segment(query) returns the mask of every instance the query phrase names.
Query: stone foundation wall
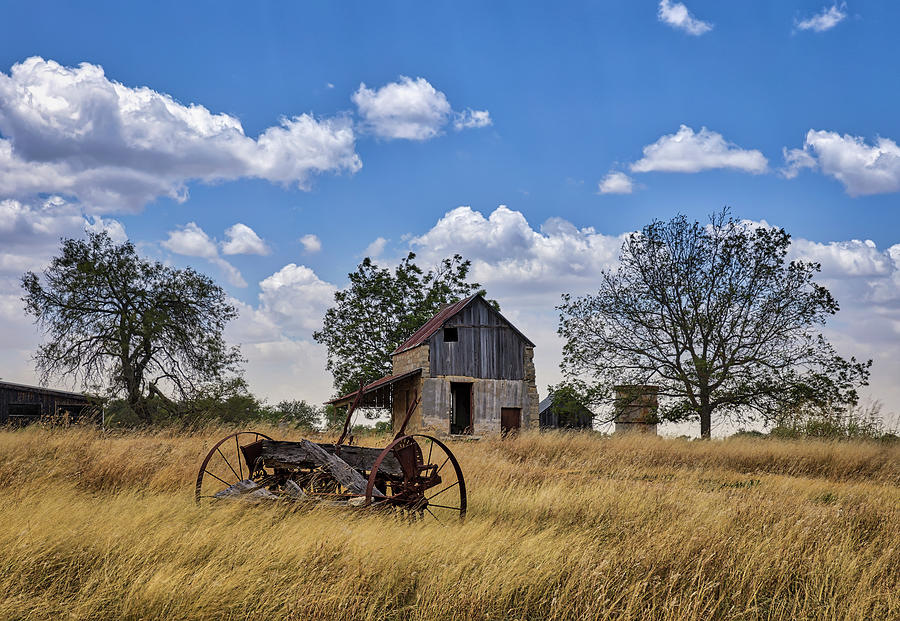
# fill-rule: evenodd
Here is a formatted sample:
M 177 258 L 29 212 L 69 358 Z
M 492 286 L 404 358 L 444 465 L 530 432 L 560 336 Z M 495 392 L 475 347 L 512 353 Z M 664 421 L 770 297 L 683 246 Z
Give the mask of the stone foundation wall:
M 527 398 L 522 410 L 522 427 L 525 429 L 537 429 L 539 426 L 539 398 L 536 383 L 536 372 L 533 358 L 534 354 L 534 347 L 525 347 L 524 352 L 524 369 L 525 373 L 524 380 L 526 387 Z

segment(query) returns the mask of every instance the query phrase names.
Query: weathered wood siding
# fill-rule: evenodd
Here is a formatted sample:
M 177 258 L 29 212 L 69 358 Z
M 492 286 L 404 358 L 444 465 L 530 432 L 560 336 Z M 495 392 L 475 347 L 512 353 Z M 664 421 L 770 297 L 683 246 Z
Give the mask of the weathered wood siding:
M 536 411 L 536 404 L 532 405 L 527 384 L 519 380 L 487 380 L 450 376 L 424 379 L 424 390 L 422 407 L 424 428 L 444 433 L 449 433 L 451 399 L 450 382 L 472 382 L 472 425 L 474 434 L 500 432 L 501 408 L 522 408 L 522 428 L 532 427 L 534 423 L 530 420 L 530 412 Z
M 461 376 L 485 379 L 521 380 L 525 378 L 524 360 L 525 340 L 502 318 L 495 313 L 479 298 L 445 323 L 445 327 L 457 327 L 458 342 L 444 342 L 444 330 L 440 329 L 430 338 L 430 376 Z
M 38 389 L 32 390 L 22 387 L 13 388 L 0 386 L 0 425 L 11 423 L 21 423 L 32 422 L 28 419 L 15 416 L 10 418 L 10 405 L 19 404 L 37 404 L 40 408 L 40 412 L 33 420 L 43 417 L 56 415 L 58 410 L 65 410 L 68 405 L 73 412 L 79 412 L 87 403 L 87 399 L 80 401 L 76 398 L 42 391 Z

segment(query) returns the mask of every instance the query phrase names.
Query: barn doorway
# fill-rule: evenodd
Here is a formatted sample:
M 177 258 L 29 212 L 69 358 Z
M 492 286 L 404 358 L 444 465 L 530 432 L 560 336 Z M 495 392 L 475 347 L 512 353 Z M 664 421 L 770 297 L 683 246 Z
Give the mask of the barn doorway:
M 465 382 L 450 382 L 451 402 L 450 434 L 472 434 L 472 428 L 471 405 L 472 384 Z
M 521 426 L 521 408 L 501 408 L 501 434 L 515 433 L 518 432 Z

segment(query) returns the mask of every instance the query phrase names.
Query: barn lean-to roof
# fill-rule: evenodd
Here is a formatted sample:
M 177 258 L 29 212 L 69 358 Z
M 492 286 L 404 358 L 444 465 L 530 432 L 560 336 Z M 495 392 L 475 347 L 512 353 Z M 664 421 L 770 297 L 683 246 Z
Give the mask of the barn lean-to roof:
M 475 294 L 447 306 L 429 320 L 394 351 L 392 356 L 403 352 L 423 344 L 429 339 L 451 318 L 462 311 L 476 300 L 482 296 Z M 534 343 L 529 339 L 498 311 L 489 305 L 486 305 L 529 345 L 534 347 Z
M 47 388 L 45 387 L 21 384 L 10 382 L 0 381 L 0 390 L 8 390 L 22 392 L 30 392 L 50 395 L 53 396 L 79 400 L 87 402 L 89 400 L 87 396 L 82 393 Z
M 415 369 L 408 372 L 395 375 L 391 375 L 385 376 L 363 387 L 363 394 L 364 396 L 376 390 L 385 388 L 390 385 L 401 380 L 421 374 L 422 369 Z M 325 403 L 334 405 L 352 401 L 356 394 L 356 391 L 337 397 L 325 402 Z

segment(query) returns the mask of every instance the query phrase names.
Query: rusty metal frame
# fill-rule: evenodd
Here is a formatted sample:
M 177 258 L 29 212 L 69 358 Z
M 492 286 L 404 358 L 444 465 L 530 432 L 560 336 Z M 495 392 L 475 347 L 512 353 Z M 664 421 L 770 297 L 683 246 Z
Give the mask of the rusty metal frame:
M 357 392 L 351 405 L 349 406 L 342 433 L 335 445 L 341 445 L 347 436 L 350 430 L 351 418 L 363 395 L 364 386 L 360 383 L 360 387 Z
M 394 441 L 406 435 L 406 428 L 413 412 L 420 402 L 420 398 L 416 390 L 414 398 L 410 405 L 409 405 L 404 419 L 400 428 L 394 437 Z

